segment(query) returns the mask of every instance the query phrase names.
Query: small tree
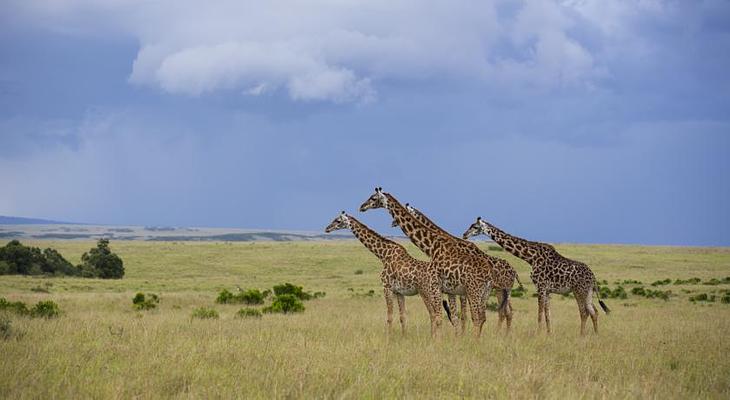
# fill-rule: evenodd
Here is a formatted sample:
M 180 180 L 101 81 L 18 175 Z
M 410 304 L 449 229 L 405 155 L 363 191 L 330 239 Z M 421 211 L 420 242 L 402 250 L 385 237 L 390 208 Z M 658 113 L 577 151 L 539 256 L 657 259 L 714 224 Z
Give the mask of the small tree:
M 121 279 L 124 274 L 123 260 L 109 249 L 109 240 L 101 238 L 98 242 L 96 248 L 92 248 L 88 253 L 84 253 L 82 257 L 82 263 L 81 268 L 83 272 L 94 271 L 96 277 L 104 279 Z

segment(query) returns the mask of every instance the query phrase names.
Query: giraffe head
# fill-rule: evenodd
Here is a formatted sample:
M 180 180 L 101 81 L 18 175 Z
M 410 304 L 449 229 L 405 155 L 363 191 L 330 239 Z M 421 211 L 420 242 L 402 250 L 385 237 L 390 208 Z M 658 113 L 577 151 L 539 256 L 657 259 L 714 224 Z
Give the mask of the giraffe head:
M 336 230 L 347 229 L 351 229 L 351 224 L 350 220 L 344 210 L 325 228 L 325 233 L 329 233 Z
M 377 187 L 374 194 L 369 197 L 360 207 L 360 212 L 364 212 L 371 209 L 382 208 L 387 208 L 387 198 L 383 192 L 381 187 Z
M 416 211 L 408 202 L 407 204 L 406 202 L 405 207 L 408 211 L 410 214 L 415 216 Z M 397 221 L 398 220 L 393 219 L 392 224 L 391 222 L 391 227 L 398 227 L 399 225 Z
M 486 228 L 486 222 L 479 217 L 478 217 L 475 223 L 474 223 L 465 231 L 463 235 L 463 239 L 468 239 L 468 238 L 482 234 L 486 234 L 487 229 Z

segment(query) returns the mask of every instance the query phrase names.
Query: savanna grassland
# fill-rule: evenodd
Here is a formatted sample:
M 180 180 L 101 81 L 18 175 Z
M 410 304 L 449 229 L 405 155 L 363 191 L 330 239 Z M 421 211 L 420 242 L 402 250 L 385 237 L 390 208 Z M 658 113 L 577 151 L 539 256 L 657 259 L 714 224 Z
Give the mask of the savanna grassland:
M 495 333 L 497 313 L 489 312 L 483 337 L 455 336 L 452 328 L 445 324 L 438 339 L 431 339 L 425 308 L 418 297 L 407 298 L 409 325 L 406 335 L 401 335 L 396 312 L 393 332 L 385 330 L 385 309 L 379 278 L 381 263 L 357 242 L 221 243 L 112 241 L 111 248 L 124 259 L 126 274 L 123 280 L 0 276 L 0 297 L 32 304 L 44 299 L 57 302 L 64 314 L 50 320 L 11 315 L 10 336 L 0 340 L 0 398 L 138 398 L 195 397 L 253 398 L 290 397 L 323 398 L 461 398 L 509 397 L 530 398 L 730 398 L 730 305 L 720 301 L 730 284 L 674 284 L 650 286 L 654 280 L 700 278 L 702 282 L 730 277 L 730 248 L 651 247 L 595 245 L 556 245 L 564 255 L 589 263 L 599 279 L 615 290 L 617 281 L 635 280 L 643 283 L 623 284 L 628 297 L 607 299 L 611 315 L 600 314 L 600 335 L 579 336 L 579 317 L 574 299 L 552 295 L 553 335 L 537 334 L 537 306 L 527 264 L 500 251 L 492 254 L 509 259 L 528 288 L 527 296 L 512 300 L 515 311 L 513 331 L 508 337 Z M 267 314 L 260 318 L 236 318 L 240 306 L 214 303 L 220 289 L 263 288 L 290 281 L 310 291 L 326 291 L 326 297 L 305 302 L 306 311 L 299 314 Z M 89 241 L 27 242 L 31 245 L 56 248 L 74 265 L 94 243 Z M 137 291 L 161 295 L 159 307 L 148 311 L 134 311 L 131 300 Z M 633 295 L 632 288 L 638 287 L 673 292 L 668 300 Z M 191 319 L 194 309 L 203 306 L 217 309 L 220 319 Z M 704 293 L 717 296 L 715 302 L 689 302 L 689 297 Z M 412 255 L 419 252 L 409 245 Z

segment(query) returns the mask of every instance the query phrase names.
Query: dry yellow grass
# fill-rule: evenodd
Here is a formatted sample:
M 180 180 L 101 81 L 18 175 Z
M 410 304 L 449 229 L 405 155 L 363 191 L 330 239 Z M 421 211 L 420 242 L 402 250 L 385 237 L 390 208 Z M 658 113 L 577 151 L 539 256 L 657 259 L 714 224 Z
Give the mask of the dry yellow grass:
M 357 243 L 174 243 L 112 242 L 112 247 L 125 261 L 127 276 L 120 281 L 55 278 L 0 277 L 0 297 L 31 302 L 49 298 L 59 303 L 65 314 L 54 321 L 12 317 L 13 337 L 0 341 L 0 398 L 158 398 L 177 397 L 269 398 L 273 397 L 356 398 L 408 397 L 625 398 L 730 398 L 730 367 L 729 352 L 730 305 L 718 303 L 703 305 L 690 303 L 682 289 L 703 292 L 730 290 L 730 286 L 663 286 L 679 295 L 667 301 L 634 297 L 607 300 L 614 313 L 600 316 L 600 334 L 580 338 L 578 312 L 574 300 L 552 296 L 554 335 L 536 334 L 536 300 L 531 297 L 513 300 L 516 311 L 512 335 L 506 338 L 494 332 L 496 313 L 489 313 L 483 338 L 456 337 L 446 325 L 437 341 L 430 338 L 427 314 L 418 297 L 407 298 L 410 324 L 408 334 L 386 333 L 384 305 L 378 279 L 380 263 Z M 601 280 L 636 279 L 647 283 L 666 278 L 721 278 L 730 275 L 730 249 L 561 245 L 556 247 L 566 255 L 588 262 Z M 328 292 L 326 298 L 306 302 L 307 310 L 299 315 L 266 315 L 261 319 L 235 319 L 238 306 L 213 304 L 218 290 L 225 288 L 265 288 L 287 281 Z M 136 313 L 130 301 L 136 291 L 154 292 L 163 296 L 159 309 Z M 56 247 L 74 263 L 93 242 L 35 242 L 40 246 Z M 191 320 L 192 309 L 202 306 L 214 307 L 222 314 L 219 320 Z M 527 285 L 530 267 L 501 252 L 494 254 L 511 260 Z M 37 286 L 49 288 L 49 294 L 30 291 Z M 369 290 L 376 290 L 375 297 L 359 296 Z

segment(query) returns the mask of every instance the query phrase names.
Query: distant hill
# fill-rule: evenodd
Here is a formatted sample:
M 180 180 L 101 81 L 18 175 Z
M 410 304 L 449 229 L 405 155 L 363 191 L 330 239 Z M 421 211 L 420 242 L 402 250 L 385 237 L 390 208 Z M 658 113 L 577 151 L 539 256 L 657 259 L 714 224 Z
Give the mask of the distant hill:
M 48 225 L 55 224 L 76 225 L 76 223 L 64 222 L 48 220 L 33 218 L 17 217 L 11 216 L 4 216 L 0 215 L 0 225 Z

